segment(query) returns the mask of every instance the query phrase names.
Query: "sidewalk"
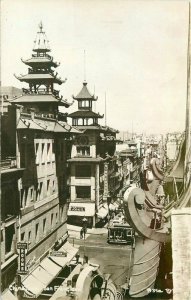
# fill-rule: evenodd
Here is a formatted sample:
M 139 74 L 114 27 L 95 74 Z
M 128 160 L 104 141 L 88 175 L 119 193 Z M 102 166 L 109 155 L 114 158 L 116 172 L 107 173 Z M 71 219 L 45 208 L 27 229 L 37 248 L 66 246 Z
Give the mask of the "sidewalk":
M 80 239 L 80 232 L 81 228 L 80 226 L 76 226 L 68 224 L 67 225 L 67 226 L 69 237 L 70 238 Z M 87 228 L 87 232 L 85 238 L 85 239 L 91 234 L 97 235 L 101 235 L 107 233 L 107 225 L 106 223 L 105 227 L 101 228 L 93 228 L 91 229 Z

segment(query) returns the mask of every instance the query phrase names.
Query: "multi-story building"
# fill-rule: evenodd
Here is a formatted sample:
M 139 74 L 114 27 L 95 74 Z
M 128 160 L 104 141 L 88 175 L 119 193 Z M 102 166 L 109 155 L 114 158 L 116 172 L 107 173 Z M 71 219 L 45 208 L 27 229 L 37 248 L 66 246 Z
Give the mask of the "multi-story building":
M 1 287 L 3 291 L 14 279 L 16 273 L 17 267 L 16 239 L 18 238 L 18 234 L 17 229 L 18 224 L 20 203 L 19 199 L 18 180 L 23 174 L 23 168 L 17 168 L 16 161 L 16 157 L 6 157 L 4 156 L 1 161 Z M 3 143 L 0 144 L 3 146 Z
M 181 140 L 181 135 L 179 133 L 175 133 L 171 134 L 169 132 L 166 136 L 166 154 L 168 161 L 168 163 L 170 163 L 176 160 Z
M 133 183 L 137 183 L 138 184 L 140 180 L 139 176 L 140 174 L 140 168 L 141 164 L 140 163 L 140 159 L 138 156 L 138 150 L 136 146 L 137 144 L 133 141 L 128 143 L 128 148 L 119 152 L 118 157 L 119 155 L 119 159 L 121 162 L 122 167 L 122 171 L 123 181 L 122 179 L 123 185 L 123 191 L 129 186 Z
M 72 147 L 71 159 L 67 160 L 70 165 L 71 174 L 70 179 L 70 202 L 68 214 L 68 222 L 75 224 L 82 225 L 82 220 L 85 216 L 88 221 L 88 226 L 94 226 L 101 219 L 105 218 L 108 213 L 108 202 L 115 194 L 119 188 L 119 174 L 117 171 L 117 158 L 114 156 L 116 144 L 116 136 L 117 130 L 104 126 L 99 125 L 98 120 L 100 118 L 104 118 L 100 114 L 92 111 L 93 102 L 97 100 L 97 96 L 91 95 L 87 87 L 87 83 L 84 81 L 82 89 L 77 96 L 72 98 L 78 101 L 78 111 L 74 112 L 69 115 L 72 119 L 72 125 L 77 127 L 82 132 L 76 138 Z
M 3 205 L 6 204 L 3 210 L 3 222 L 6 221 L 2 229 L 3 236 L 5 240 L 5 247 L 3 243 L 2 245 L 5 249 L 3 256 L 3 264 L 7 264 L 8 254 L 12 255 L 12 264 L 15 266 L 17 258 L 16 243 L 13 247 L 13 239 L 17 236 L 15 242 L 23 242 L 27 244 L 26 265 L 29 272 L 36 267 L 55 245 L 62 245 L 67 238 L 67 200 L 68 196 L 67 181 L 67 160 L 70 156 L 73 136 L 79 131 L 66 123 L 66 115 L 59 112 L 59 106 L 68 107 L 70 104 L 59 96 L 59 92 L 54 89 L 54 84 L 62 84 L 63 82 L 52 69 L 59 66 L 49 54 L 50 50 L 47 43 L 47 39 L 43 30 L 42 25 L 40 25 L 32 56 L 29 60 L 22 61 L 29 66 L 27 74 L 17 78 L 29 84 L 29 88 L 25 88 L 21 97 L 15 98 L 12 102 L 7 115 L 5 116 L 3 132 L 3 141 L 9 141 L 9 146 L 3 149 L 11 151 L 12 156 L 16 156 L 16 165 L 18 169 L 10 169 L 3 172 L 3 180 L 5 176 L 11 178 L 12 189 L 5 189 Z M 39 289 L 32 284 L 33 276 L 29 275 L 25 281 L 23 274 L 22 277 L 23 285 L 29 290 L 29 294 L 38 296 L 41 291 L 41 286 Z M 11 216 L 14 210 L 14 216 L 8 228 L 7 217 L 9 217 L 9 208 Z M 22 178 L 19 169 L 24 170 Z M 4 282 L 3 289 L 7 287 L 6 280 Z M 7 187 L 7 183 L 3 181 L 2 185 Z M 14 218 L 18 216 L 17 222 Z M 12 206 L 7 207 L 8 203 Z M 11 279 L 15 274 L 13 272 Z
M 14 98 L 22 95 L 22 90 L 18 88 L 11 86 L 1 86 L 0 89 L 0 111 L 2 116 L 8 112 L 8 107 L 10 104 L 13 99 L 14 101 Z

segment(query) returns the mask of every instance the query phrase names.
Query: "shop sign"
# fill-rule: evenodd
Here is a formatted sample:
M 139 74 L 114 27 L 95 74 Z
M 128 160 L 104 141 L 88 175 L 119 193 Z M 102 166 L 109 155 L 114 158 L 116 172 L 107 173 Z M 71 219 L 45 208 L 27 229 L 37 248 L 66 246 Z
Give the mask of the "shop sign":
M 50 256 L 64 257 L 66 257 L 67 256 L 67 252 L 61 251 L 51 251 L 50 254 Z
M 20 274 L 27 274 L 26 258 L 27 247 L 27 243 L 25 243 L 19 242 L 18 244 L 17 242 L 17 247 L 19 254 L 19 268 L 17 273 Z
M 107 196 L 108 192 L 108 163 L 105 163 L 104 166 L 104 195 Z
M 85 207 L 71 206 L 70 209 L 70 211 L 81 211 L 85 212 Z

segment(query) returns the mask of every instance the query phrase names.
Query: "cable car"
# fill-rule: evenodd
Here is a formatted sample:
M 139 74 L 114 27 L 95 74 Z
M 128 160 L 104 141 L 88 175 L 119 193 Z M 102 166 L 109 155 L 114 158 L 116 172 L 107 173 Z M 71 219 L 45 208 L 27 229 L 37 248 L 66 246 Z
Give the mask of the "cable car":
M 108 228 L 108 237 L 107 239 L 108 243 L 125 244 L 129 244 L 133 245 L 133 248 L 135 245 L 135 233 L 134 229 L 132 229 L 128 223 L 126 223 L 122 224 L 113 222 Z

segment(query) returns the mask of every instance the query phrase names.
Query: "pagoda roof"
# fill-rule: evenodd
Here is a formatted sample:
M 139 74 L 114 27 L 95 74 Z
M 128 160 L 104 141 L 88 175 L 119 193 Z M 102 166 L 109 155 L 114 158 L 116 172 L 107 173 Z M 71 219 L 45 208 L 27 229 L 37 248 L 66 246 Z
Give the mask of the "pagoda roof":
M 18 122 L 17 127 L 17 129 L 28 129 L 28 128 L 36 130 L 42 130 L 42 127 L 37 124 L 31 120 L 27 120 L 21 117 Z
M 46 102 L 50 103 L 53 102 L 58 104 L 58 106 L 63 106 L 68 107 L 72 104 L 70 103 L 68 103 L 67 100 L 62 100 L 61 98 L 57 98 L 55 97 L 51 94 L 26 94 L 28 95 L 23 95 L 14 99 L 15 100 L 9 101 L 12 103 L 18 104 L 29 103 L 33 103 Z
M 40 130 L 43 131 L 49 131 L 57 133 L 81 133 L 80 131 L 75 128 L 76 127 L 71 126 L 65 122 L 61 122 L 56 120 L 51 120 L 39 118 L 38 117 L 33 119 L 29 117 L 25 117 L 21 115 L 17 125 L 17 129 L 21 130 L 22 129 Z
M 43 31 L 43 26 L 42 22 L 40 22 L 39 27 L 40 30 L 37 33 L 37 34 L 36 38 L 34 42 L 34 46 L 33 51 L 36 52 L 49 52 L 51 51 L 49 46 L 49 42 L 45 33 L 45 31 Z
M 73 96 L 73 99 L 78 100 L 91 100 L 96 101 L 98 97 L 93 96 L 95 95 L 90 94 L 90 93 L 87 87 L 87 82 L 83 82 L 83 86 L 81 90 L 77 95 L 78 96 Z
M 110 127 L 106 126 L 102 126 L 98 124 L 96 125 L 81 125 L 75 126 L 79 129 L 84 131 L 83 132 L 91 130 L 96 130 L 100 132 L 116 133 L 120 132 L 119 131 Z
M 120 132 L 116 129 L 112 128 L 108 126 L 99 126 L 101 127 L 103 131 L 114 133 L 118 133 Z
M 81 133 L 82 132 L 78 130 L 77 127 L 69 125 L 67 122 L 59 121 L 58 122 L 60 125 L 61 123 L 61 126 L 65 128 L 67 132 L 77 133 Z
M 31 66 L 31 67 L 35 65 L 49 65 L 55 67 L 59 66 L 59 63 L 55 62 L 54 62 L 52 57 L 48 55 L 44 56 L 35 56 L 28 59 L 27 60 L 21 59 L 23 63 L 25 63 L 27 65 Z
M 96 113 L 92 111 L 83 110 L 79 110 L 77 111 L 72 113 L 67 116 L 74 118 L 72 117 L 82 117 L 86 118 L 90 117 L 91 119 L 91 117 L 96 118 L 102 118 L 105 116 L 103 115 L 98 114 L 100 113 Z
M 28 73 L 30 74 L 22 75 L 19 77 L 15 75 L 16 78 L 22 82 L 23 81 L 27 82 L 36 81 L 44 81 L 49 80 L 59 84 L 65 83 L 59 78 L 55 76 L 57 75 L 53 75 L 49 73 Z

